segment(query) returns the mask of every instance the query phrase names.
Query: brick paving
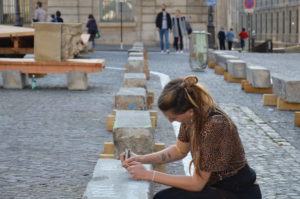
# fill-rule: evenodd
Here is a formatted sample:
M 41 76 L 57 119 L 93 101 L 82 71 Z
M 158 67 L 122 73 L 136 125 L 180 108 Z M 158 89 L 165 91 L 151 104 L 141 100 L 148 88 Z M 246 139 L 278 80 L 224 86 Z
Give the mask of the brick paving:
M 127 52 L 98 51 L 83 57 L 90 58 L 100 57 L 106 59 L 107 67 L 103 72 L 89 75 L 89 81 L 91 88 L 87 91 L 74 92 L 66 90 L 66 80 L 64 75 L 49 75 L 37 80 L 38 90 L 27 88 L 23 90 L 6 90 L 0 87 L 0 199 L 39 198 L 81 198 L 87 184 L 90 179 L 98 156 L 102 151 L 103 141 L 112 141 L 112 135 L 105 130 L 106 124 L 106 117 L 114 107 L 114 95 L 122 85 L 124 65 L 126 61 Z M 247 94 L 241 91 L 239 84 L 225 82 L 222 76 L 215 75 L 212 70 L 208 69 L 204 72 L 200 73 L 191 72 L 188 63 L 188 53 L 167 55 L 156 52 L 149 52 L 149 70 L 167 74 L 172 78 L 193 74 L 197 75 L 202 83 L 208 88 L 216 100 L 237 123 L 246 151 L 249 163 L 256 169 L 263 193 L 263 198 L 272 199 L 290 198 L 295 199 L 300 197 L 300 161 L 299 149 L 300 137 L 300 128 L 293 126 L 293 117 L 291 111 L 279 111 L 274 108 L 262 106 L 262 94 Z M 158 128 L 155 136 L 156 142 L 163 142 L 170 146 L 176 141 L 171 124 L 159 113 Z M 148 82 L 148 89 L 154 92 L 157 98 L 161 90 L 160 79 L 153 74 Z M 183 173 L 183 167 L 180 161 L 167 166 L 169 173 Z M 164 187 L 155 185 L 156 191 Z M 153 109 L 158 109 L 155 104 Z

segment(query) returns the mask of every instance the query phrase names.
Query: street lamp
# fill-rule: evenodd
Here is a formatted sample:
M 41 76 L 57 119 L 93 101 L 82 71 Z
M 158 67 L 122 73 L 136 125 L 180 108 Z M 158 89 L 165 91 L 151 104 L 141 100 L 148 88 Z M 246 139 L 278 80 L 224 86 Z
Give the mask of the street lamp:
M 20 14 L 20 7 L 19 0 L 15 0 L 15 10 L 16 20 L 14 25 L 17 26 L 22 26 Z

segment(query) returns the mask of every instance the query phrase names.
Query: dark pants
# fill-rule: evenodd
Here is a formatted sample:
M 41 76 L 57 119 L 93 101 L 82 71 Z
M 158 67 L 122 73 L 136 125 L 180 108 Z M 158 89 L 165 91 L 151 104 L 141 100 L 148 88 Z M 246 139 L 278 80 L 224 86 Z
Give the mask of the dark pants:
M 245 45 L 245 41 L 246 40 L 242 39 L 239 41 L 241 42 L 241 46 L 242 50 L 244 49 Z
M 232 43 L 232 41 L 228 41 L 228 50 L 231 50 L 232 48 L 233 41 Z
M 96 33 L 94 34 L 90 34 L 90 36 L 89 41 L 92 42 L 92 46 L 94 49 L 95 45 L 95 39 Z
M 174 40 L 174 46 L 177 52 L 179 48 L 178 45 L 178 39 L 180 42 L 180 50 L 183 50 L 183 37 L 181 36 L 177 37 L 175 37 Z
M 220 50 L 225 50 L 225 40 L 221 39 L 219 41 L 220 46 Z
M 255 184 L 254 183 L 256 179 L 256 175 L 254 171 L 247 165 L 242 169 L 235 175 L 231 177 L 225 179 L 215 184 L 210 186 L 206 186 L 202 191 L 196 192 L 188 191 L 176 188 L 171 188 L 163 190 L 157 193 L 154 197 L 154 199 L 261 199 L 262 197 L 259 185 Z

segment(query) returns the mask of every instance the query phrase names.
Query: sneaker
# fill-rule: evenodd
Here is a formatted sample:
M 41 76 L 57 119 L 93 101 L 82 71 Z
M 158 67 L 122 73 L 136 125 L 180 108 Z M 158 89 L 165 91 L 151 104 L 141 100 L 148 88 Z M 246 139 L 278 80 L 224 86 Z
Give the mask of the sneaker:
M 167 51 L 166 51 L 168 55 L 170 52 L 168 49 Z
M 180 53 L 184 53 L 181 49 Z
M 179 54 L 179 51 L 176 51 L 177 54 Z
M 161 51 L 161 54 L 164 54 L 164 51 Z

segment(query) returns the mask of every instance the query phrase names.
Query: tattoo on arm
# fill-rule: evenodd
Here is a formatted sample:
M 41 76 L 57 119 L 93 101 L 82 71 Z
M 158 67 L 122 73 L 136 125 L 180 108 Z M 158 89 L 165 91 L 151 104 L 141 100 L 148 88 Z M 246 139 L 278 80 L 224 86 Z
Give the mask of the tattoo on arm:
M 161 160 L 164 162 L 168 160 L 166 159 L 171 159 L 171 154 L 169 153 L 165 154 L 164 152 L 162 155 L 161 153 Z

